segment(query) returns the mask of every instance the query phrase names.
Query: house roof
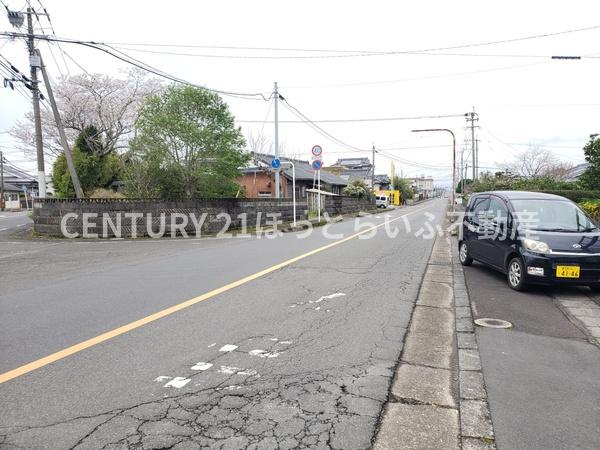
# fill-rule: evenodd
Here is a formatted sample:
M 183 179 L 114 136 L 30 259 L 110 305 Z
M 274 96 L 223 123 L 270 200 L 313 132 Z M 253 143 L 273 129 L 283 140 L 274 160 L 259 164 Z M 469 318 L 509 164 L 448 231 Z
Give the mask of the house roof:
M 372 165 L 368 157 L 357 157 L 355 158 L 346 158 L 338 159 L 335 165 L 344 166 L 350 168 L 353 166 L 370 166 Z
M 28 183 L 37 181 L 35 177 L 32 175 L 8 164 L 4 164 L 4 179 L 7 180 L 7 179 L 14 183 L 19 183 L 23 182 Z
M 378 175 L 375 175 L 374 178 L 375 182 L 383 184 L 387 184 L 391 183 L 391 181 L 390 177 L 386 174 L 382 174 Z
M 304 161 L 300 160 L 283 157 L 279 157 L 282 162 L 290 161 L 294 163 L 295 169 L 296 180 L 313 180 L 315 176 L 315 172 L 312 168 L 308 161 Z M 332 185 L 346 186 L 349 182 L 343 178 L 342 178 L 321 169 L 321 182 Z M 254 158 L 260 161 L 270 168 L 271 162 L 276 157 L 273 155 L 258 153 L 253 153 Z M 281 173 L 289 179 L 292 179 L 292 167 L 283 169 Z M 248 171 L 263 169 L 265 167 L 256 167 L 256 168 L 245 169 Z
M 20 190 L 16 185 L 9 183 L 4 182 L 3 185 L 3 190 L 6 192 L 20 192 Z
M 578 165 L 577 165 L 570 169 L 566 177 L 567 182 L 568 181 L 575 181 L 579 179 L 582 174 L 586 171 L 590 164 L 588 163 L 583 163 Z

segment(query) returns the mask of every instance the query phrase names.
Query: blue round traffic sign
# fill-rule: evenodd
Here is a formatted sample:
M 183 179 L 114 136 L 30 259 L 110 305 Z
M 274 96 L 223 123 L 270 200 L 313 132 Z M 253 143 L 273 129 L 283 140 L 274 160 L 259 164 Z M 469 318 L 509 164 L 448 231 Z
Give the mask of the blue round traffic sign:
M 312 168 L 315 170 L 320 170 L 322 167 L 322 161 L 320 160 L 314 160 L 312 163 Z
M 280 168 L 281 164 L 281 163 L 280 159 L 276 158 L 272 160 L 271 163 L 272 168 L 276 169 Z

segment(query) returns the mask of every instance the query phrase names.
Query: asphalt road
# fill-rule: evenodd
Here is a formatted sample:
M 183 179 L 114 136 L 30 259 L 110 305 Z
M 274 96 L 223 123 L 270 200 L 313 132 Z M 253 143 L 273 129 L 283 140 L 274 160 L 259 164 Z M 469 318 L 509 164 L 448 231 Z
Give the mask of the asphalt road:
M 433 240 L 422 238 L 429 233 L 427 212 L 436 215 L 431 224 L 440 222 L 446 201 L 440 200 L 359 219 L 359 229 L 353 219 L 331 225 L 327 231 L 347 236 L 367 229 L 369 223 L 380 226 L 372 238 L 357 237 L 343 241 L 326 239 L 320 228 L 303 240 L 294 232 L 275 238 L 113 241 L 0 241 L 0 375 L 195 297 L 196 304 L 56 360 L 0 384 L 0 448 L 203 448 L 293 448 L 299 446 L 348 449 L 369 447 L 397 360 Z M 389 237 L 383 224 L 388 213 L 390 228 L 401 231 L 396 237 Z M 198 295 L 230 285 L 205 299 Z
M 600 449 L 600 349 L 588 342 L 584 334 L 560 310 L 552 293 L 561 292 L 587 299 L 591 293 L 585 289 L 564 289 L 532 287 L 526 292 L 518 293 L 509 289 L 504 276 L 475 262 L 472 267 L 465 267 L 465 276 L 473 309 L 474 319 L 486 317 L 507 320 L 513 324 L 513 328 L 506 330 L 480 328 L 476 330 L 483 370 L 498 449 Z
M 23 232 L 32 228 L 32 221 L 29 217 L 27 212 L 16 212 L 0 211 L 0 239 L 7 238 L 12 234 L 16 232 Z

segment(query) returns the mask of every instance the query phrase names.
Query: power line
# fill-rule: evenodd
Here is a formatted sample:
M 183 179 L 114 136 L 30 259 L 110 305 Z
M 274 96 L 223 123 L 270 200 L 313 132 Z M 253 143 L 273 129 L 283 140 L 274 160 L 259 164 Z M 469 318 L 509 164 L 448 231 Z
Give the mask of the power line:
M 99 50 L 116 58 L 126 63 L 134 66 L 160 77 L 165 78 L 178 83 L 202 89 L 223 95 L 237 98 L 268 101 L 270 98 L 261 93 L 249 93 L 235 92 L 215 89 L 193 83 L 156 68 L 106 44 L 97 43 L 88 41 L 81 41 L 70 39 L 54 38 L 43 35 L 33 35 L 34 39 L 56 42 L 75 44 Z M 0 36 L 19 37 L 28 37 L 28 34 L 7 32 L 0 32 Z
M 425 51 L 409 51 L 384 53 L 386 52 L 346 55 L 297 56 L 289 55 L 231 55 L 199 53 L 178 52 L 159 50 L 152 50 L 136 48 L 129 46 L 121 46 L 115 45 L 113 48 L 142 53 L 172 56 L 177 56 L 220 59 L 263 60 L 325 59 L 332 58 L 342 58 L 362 56 L 383 56 L 396 55 L 429 56 L 468 57 L 499 58 L 557 59 L 564 59 L 568 60 L 573 59 L 599 59 L 599 57 L 591 55 L 569 56 L 558 56 L 550 54 L 498 54 L 476 53 L 456 53 Z
M 379 80 L 359 82 L 340 83 L 332 84 L 308 85 L 283 86 L 287 89 L 305 89 L 328 88 L 354 87 L 359 86 L 373 85 L 390 84 L 414 81 L 420 81 L 434 79 L 447 78 L 487 73 L 534 66 L 546 64 L 550 64 L 552 61 L 546 61 L 542 62 L 505 66 L 494 68 L 452 73 L 435 75 L 430 75 L 387 80 Z
M 450 114 L 448 115 L 437 115 L 423 116 L 401 117 L 368 118 L 346 119 L 335 119 L 311 120 L 312 123 L 346 123 L 369 122 L 401 121 L 408 120 L 437 119 L 447 118 L 464 117 L 464 114 Z M 280 120 L 279 123 L 298 124 L 306 123 L 306 120 Z M 235 120 L 240 123 L 262 123 L 265 121 L 257 120 Z M 267 121 L 267 123 L 273 123 L 273 121 Z
M 490 41 L 449 46 L 410 50 L 384 51 L 354 50 L 336 50 L 292 48 L 258 47 L 232 46 L 218 46 L 179 44 L 135 43 L 111 43 L 115 45 L 157 47 L 222 49 L 235 50 L 249 50 L 272 51 L 311 52 L 332 53 L 327 55 L 310 55 L 306 56 L 290 55 L 264 56 L 230 55 L 205 55 L 209 57 L 250 58 L 273 59 L 306 59 L 339 58 L 378 56 L 430 53 L 503 44 L 550 37 L 600 29 L 600 25 L 592 26 L 526 36 Z
M 372 152 L 372 149 L 363 149 L 347 143 L 334 136 L 319 126 L 286 100 L 284 97 L 281 102 L 285 105 L 284 106 L 316 131 L 331 141 L 349 149 L 353 152 Z M 381 150 L 376 150 L 376 152 L 390 159 L 415 167 L 433 168 L 442 167 L 440 166 L 431 165 L 424 163 L 420 163 L 402 158 L 400 158 L 394 155 Z

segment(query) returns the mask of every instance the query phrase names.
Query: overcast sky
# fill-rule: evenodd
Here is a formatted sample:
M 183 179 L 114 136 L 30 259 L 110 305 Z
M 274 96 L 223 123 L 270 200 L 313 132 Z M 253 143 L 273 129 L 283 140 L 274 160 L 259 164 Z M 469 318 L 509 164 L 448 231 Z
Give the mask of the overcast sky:
M 58 36 L 119 44 L 126 53 L 186 80 L 212 88 L 240 92 L 262 92 L 268 96 L 277 80 L 282 96 L 312 120 L 365 119 L 463 114 L 475 108 L 479 115 L 480 165 L 486 167 L 501 166 L 530 145 L 543 146 L 571 163 L 583 162 L 582 148 L 591 133 L 599 132 L 600 94 L 600 58 L 565 61 L 550 60 L 551 55 L 600 55 L 600 29 L 596 29 L 508 43 L 465 48 L 426 54 L 309 58 L 305 56 L 341 56 L 345 53 L 333 52 L 136 46 L 132 44 L 164 44 L 350 51 L 347 55 L 369 52 L 418 50 L 488 42 L 592 27 L 600 24 L 600 1 L 505 1 L 501 2 L 445 1 L 394 2 L 388 1 L 226 1 L 102 1 L 42 0 L 50 14 Z M 451 144 L 446 134 L 411 134 L 413 128 L 450 127 L 457 135 L 459 151 L 463 146 L 465 119 L 459 117 L 403 121 L 320 123 L 321 128 L 354 147 L 367 150 L 374 144 L 402 159 L 425 165 L 424 167 L 396 162 L 396 171 L 405 175 L 429 174 L 441 184 L 450 180 Z M 280 136 L 286 152 L 308 158 L 312 144 L 322 145 L 327 165 L 344 156 L 370 156 L 370 151 L 353 152 L 313 131 L 305 124 L 281 123 Z M 28 170 L 36 165 L 12 147 L 11 139 L 5 132 L 31 107 L 25 98 L 12 91 L 0 89 L 0 144 L 10 160 Z M 261 131 L 271 139 L 273 135 L 273 110 L 269 101 L 225 98 L 245 134 Z M 127 65 L 98 51 L 71 44 L 61 45 L 86 71 L 116 74 Z M 0 53 L 22 70 L 28 69 L 25 42 L 0 38 Z M 67 72 L 55 44 L 51 45 L 61 67 L 46 56 L 53 78 Z M 377 155 L 377 173 L 390 173 L 390 159 Z M 0 10 L 0 31 L 13 31 L 4 14 Z M 1 0 L 13 9 L 21 9 L 26 0 Z M 297 120 L 285 107 L 280 107 L 280 120 Z M 197 56 L 155 54 L 147 51 L 193 54 Z M 67 59 L 70 74 L 82 71 Z M 49 54 L 48 44 L 40 43 L 42 54 Z M 270 58 L 241 58 L 237 56 L 266 57 Z

